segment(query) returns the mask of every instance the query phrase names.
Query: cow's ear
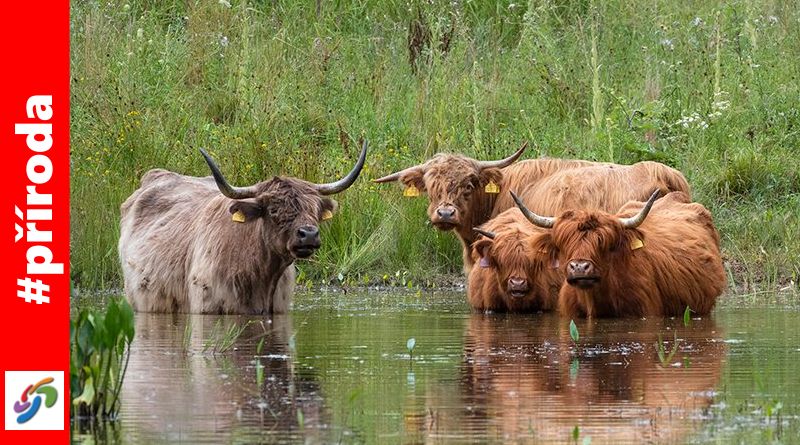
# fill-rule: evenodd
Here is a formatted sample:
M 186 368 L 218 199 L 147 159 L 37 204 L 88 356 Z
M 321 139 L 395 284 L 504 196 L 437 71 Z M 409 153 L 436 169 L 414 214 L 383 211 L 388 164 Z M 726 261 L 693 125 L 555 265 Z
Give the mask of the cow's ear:
M 322 203 L 321 209 L 320 220 L 327 220 L 332 218 L 338 207 L 338 203 L 333 199 L 325 197 L 321 199 Z
M 230 206 L 229 210 L 233 217 L 233 221 L 240 222 L 249 222 L 261 217 L 264 215 L 264 208 L 254 201 L 249 199 L 247 200 L 237 200 Z
M 405 172 L 400 176 L 399 180 L 407 187 L 414 187 L 421 192 L 425 191 L 425 184 L 423 178 L 424 174 L 424 170 L 421 168 L 414 168 Z
M 482 268 L 491 268 L 494 262 L 491 256 L 491 248 L 493 244 L 493 240 L 485 237 L 483 237 L 474 243 L 473 244 L 473 260 Z
M 480 186 L 484 187 L 488 184 L 492 183 L 498 186 L 501 186 L 503 178 L 503 175 L 501 170 L 497 168 L 485 168 L 480 173 Z
M 552 233 L 548 232 L 535 238 L 532 247 L 532 251 L 540 253 L 539 257 L 544 259 L 545 267 L 556 269 L 560 267 L 559 259 L 560 251 L 553 241 Z

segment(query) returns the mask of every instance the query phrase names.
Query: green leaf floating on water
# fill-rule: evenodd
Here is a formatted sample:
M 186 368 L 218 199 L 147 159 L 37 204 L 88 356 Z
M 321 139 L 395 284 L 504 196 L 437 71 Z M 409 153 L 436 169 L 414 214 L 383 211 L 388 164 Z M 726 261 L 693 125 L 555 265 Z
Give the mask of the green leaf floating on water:
M 571 319 L 569 328 L 570 332 L 570 335 L 573 341 L 577 343 L 579 339 L 579 331 L 573 319 L 572 321 Z

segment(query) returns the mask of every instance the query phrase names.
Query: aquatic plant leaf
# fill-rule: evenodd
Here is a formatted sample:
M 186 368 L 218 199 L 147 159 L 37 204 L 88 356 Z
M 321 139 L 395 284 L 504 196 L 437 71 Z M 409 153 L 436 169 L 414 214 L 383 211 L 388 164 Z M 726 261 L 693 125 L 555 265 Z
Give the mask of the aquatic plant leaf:
M 256 362 L 256 375 L 257 385 L 260 389 L 263 385 L 264 379 L 264 366 L 260 360 Z
M 684 326 L 689 326 L 690 322 L 690 314 L 691 310 L 689 306 L 687 305 L 683 315 L 683 322 Z
M 578 358 L 577 357 L 571 361 L 569 372 L 570 380 L 575 380 L 577 377 L 579 371 L 580 363 Z
M 90 375 L 84 383 L 83 390 L 79 396 L 74 398 L 72 402 L 74 406 L 78 406 L 83 403 L 91 407 L 95 397 L 95 391 L 94 386 L 93 379 Z
M 120 316 L 120 321 L 122 330 L 128 343 L 132 342 L 135 334 L 135 330 L 134 313 L 132 308 L 127 300 L 120 298 L 119 302 Z
M 416 342 L 416 341 L 414 337 L 407 339 L 407 343 L 406 345 L 408 350 L 411 351 L 414 349 Z
M 570 323 L 569 329 L 572 340 L 577 343 L 579 340 L 579 332 L 574 320 L 571 320 Z

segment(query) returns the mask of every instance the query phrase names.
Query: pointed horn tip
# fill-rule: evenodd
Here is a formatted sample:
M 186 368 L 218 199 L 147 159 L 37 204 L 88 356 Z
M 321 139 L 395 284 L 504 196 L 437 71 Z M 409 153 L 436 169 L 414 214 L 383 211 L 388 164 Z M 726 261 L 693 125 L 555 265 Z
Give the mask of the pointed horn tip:
M 660 195 L 662 190 L 656 189 L 651 195 L 640 211 L 635 215 L 631 217 L 625 218 L 620 219 L 621 222 L 624 228 L 635 228 L 642 224 L 650 212 L 655 201 Z
M 477 233 L 490 239 L 495 239 L 496 235 L 495 233 L 481 229 L 477 227 L 473 227 L 472 230 Z
M 350 187 L 358 178 L 363 170 L 366 158 L 368 144 L 365 138 L 362 144 L 362 148 L 356 163 L 350 172 L 344 177 L 335 182 L 324 184 L 314 184 L 318 192 L 324 195 L 329 195 L 341 192 Z

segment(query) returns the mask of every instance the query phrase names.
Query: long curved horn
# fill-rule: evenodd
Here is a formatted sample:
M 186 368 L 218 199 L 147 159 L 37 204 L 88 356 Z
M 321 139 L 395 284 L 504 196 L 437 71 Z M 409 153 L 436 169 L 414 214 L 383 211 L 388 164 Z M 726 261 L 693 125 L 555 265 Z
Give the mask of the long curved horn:
M 234 187 L 229 184 L 214 161 L 204 149 L 200 148 L 199 150 L 205 159 L 211 171 L 217 185 L 221 193 L 225 196 L 232 199 L 244 199 L 254 197 L 257 193 L 256 188 L 252 186 L 248 187 Z
M 364 165 L 366 157 L 368 144 L 366 138 L 362 145 L 362 149 L 356 164 L 350 172 L 343 178 L 335 182 L 323 184 L 315 184 L 314 186 L 321 195 L 329 195 L 338 193 L 346 189 L 352 185 L 358 177 Z
M 506 167 L 510 165 L 518 159 L 523 153 L 526 149 L 528 145 L 528 141 L 525 141 L 521 147 L 512 155 L 504 159 L 492 161 L 479 161 L 477 162 L 480 169 L 493 168 L 502 168 Z
M 556 218 L 550 217 L 544 217 L 536 214 L 529 210 L 522 202 L 516 194 L 512 191 L 511 193 L 512 197 L 523 214 L 531 223 L 539 227 L 546 228 L 552 228 L 556 221 Z
M 619 218 L 620 222 L 624 228 L 635 228 L 642 224 L 647 216 L 653 205 L 654 201 L 658 198 L 660 194 L 660 190 L 658 189 L 653 192 L 653 193 L 639 213 L 631 217 L 627 218 Z
M 488 231 L 483 230 L 478 228 L 473 228 L 473 231 L 490 239 L 495 239 L 496 235 L 494 232 Z

